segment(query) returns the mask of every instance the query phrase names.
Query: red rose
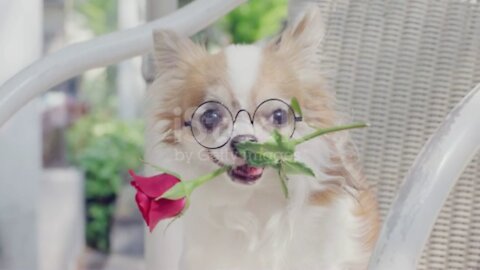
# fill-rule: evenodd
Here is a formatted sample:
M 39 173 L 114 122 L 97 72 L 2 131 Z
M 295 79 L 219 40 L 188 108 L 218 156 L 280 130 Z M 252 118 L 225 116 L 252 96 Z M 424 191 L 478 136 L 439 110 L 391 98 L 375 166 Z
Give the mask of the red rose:
M 131 184 L 137 191 L 135 199 L 139 209 L 151 233 L 159 221 L 177 216 L 184 210 L 186 203 L 186 199 L 185 197 L 175 200 L 160 198 L 166 192 L 172 188 L 172 187 L 181 182 L 178 178 L 170 174 L 165 173 L 156 175 L 151 177 L 144 177 L 136 175 L 131 169 L 129 172 L 133 180 Z

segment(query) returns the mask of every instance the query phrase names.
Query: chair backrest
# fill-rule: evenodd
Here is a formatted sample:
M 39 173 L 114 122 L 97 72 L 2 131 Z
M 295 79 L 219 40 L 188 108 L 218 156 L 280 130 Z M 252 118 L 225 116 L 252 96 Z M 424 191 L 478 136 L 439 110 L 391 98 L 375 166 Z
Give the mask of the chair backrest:
M 362 156 L 369 180 L 376 187 L 382 215 L 386 214 L 404 176 L 423 145 L 454 105 L 480 81 L 480 1 L 474 0 L 321 0 L 313 1 L 298 0 L 290 2 L 290 16 L 296 16 L 305 2 L 316 2 L 325 12 L 326 36 L 319 53 L 321 68 L 337 97 L 339 109 L 347 113 L 355 120 L 366 120 L 373 125 L 366 131 L 354 132 L 354 138 Z M 480 270 L 480 155 L 468 166 L 445 206 L 436 224 L 418 269 Z

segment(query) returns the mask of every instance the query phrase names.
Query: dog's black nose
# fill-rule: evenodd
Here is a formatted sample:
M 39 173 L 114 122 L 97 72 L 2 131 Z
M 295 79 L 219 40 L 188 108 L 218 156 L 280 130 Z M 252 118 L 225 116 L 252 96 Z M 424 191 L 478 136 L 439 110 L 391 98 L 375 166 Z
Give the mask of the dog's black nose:
M 230 145 L 233 152 L 235 156 L 241 157 L 237 150 L 236 145 L 241 142 L 249 141 L 253 142 L 257 142 L 257 138 L 255 136 L 251 135 L 237 135 L 231 139 Z

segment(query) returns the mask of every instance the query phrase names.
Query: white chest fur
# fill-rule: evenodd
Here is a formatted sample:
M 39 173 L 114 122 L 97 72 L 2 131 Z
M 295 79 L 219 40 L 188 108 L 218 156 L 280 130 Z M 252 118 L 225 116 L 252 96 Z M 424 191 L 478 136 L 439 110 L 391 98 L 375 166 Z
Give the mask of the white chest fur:
M 249 270 L 253 269 L 266 270 L 298 270 L 302 269 L 317 270 L 363 269 L 367 255 L 362 251 L 361 246 L 356 237 L 360 229 L 359 223 L 352 214 L 353 200 L 347 197 L 337 201 L 328 207 L 315 207 L 291 203 L 284 198 L 279 188 L 270 194 L 263 193 L 261 197 L 254 193 L 240 197 L 230 194 L 227 187 L 221 196 L 236 198 L 236 201 L 215 205 L 214 201 L 221 201 L 212 198 L 213 194 L 198 194 L 195 205 L 189 211 L 184 220 L 185 238 L 185 248 L 182 260 L 185 270 Z M 209 193 L 216 189 L 210 186 Z M 205 204 L 198 201 L 205 201 Z

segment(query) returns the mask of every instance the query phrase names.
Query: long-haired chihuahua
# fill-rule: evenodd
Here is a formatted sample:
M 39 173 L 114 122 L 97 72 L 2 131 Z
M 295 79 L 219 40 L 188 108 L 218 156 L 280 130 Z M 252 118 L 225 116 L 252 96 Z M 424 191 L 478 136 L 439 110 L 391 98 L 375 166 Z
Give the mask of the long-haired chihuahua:
M 148 92 L 146 160 L 181 173 L 187 180 L 226 165 L 231 166 L 230 171 L 196 191 L 191 199 L 192 203 L 187 213 L 164 231 L 169 221 L 162 222 L 147 240 L 155 253 L 147 253 L 147 260 L 161 270 L 365 270 L 378 233 L 379 221 L 376 199 L 366 182 L 354 147 L 346 131 L 324 136 L 300 145 L 297 149 L 296 158 L 314 169 L 316 177 L 291 176 L 288 182 L 290 197 L 285 198 L 276 172 L 272 169 L 249 166 L 236 150 L 236 145 L 245 140 L 263 142 L 269 139 L 274 128 L 286 136 L 299 137 L 319 127 L 330 127 L 343 121 L 334 109 L 334 95 L 326 88 L 318 67 L 319 45 L 324 35 L 320 12 L 313 8 L 284 30 L 278 39 L 263 45 L 231 45 L 213 55 L 187 38 L 170 31 L 158 31 L 154 33 L 154 47 L 158 74 Z M 304 113 L 302 120 L 288 104 L 292 97 L 297 97 Z

